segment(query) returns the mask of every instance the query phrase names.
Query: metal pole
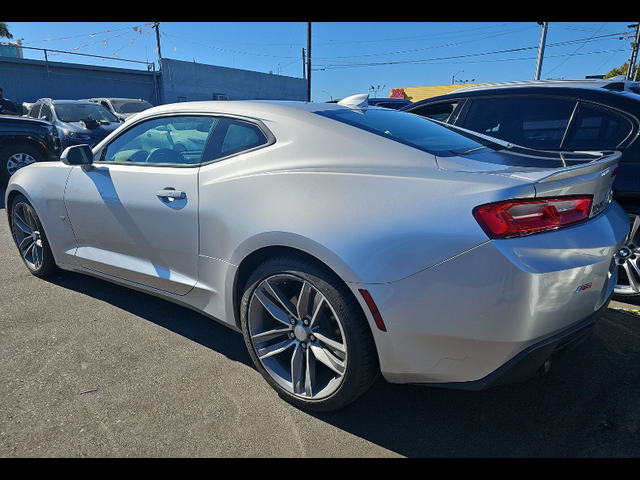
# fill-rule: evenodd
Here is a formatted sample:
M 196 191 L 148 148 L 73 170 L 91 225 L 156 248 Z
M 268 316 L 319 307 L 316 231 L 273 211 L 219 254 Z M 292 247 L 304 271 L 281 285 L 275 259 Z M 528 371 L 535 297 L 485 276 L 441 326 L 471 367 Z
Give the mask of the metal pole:
M 632 44 L 632 52 L 626 77 L 627 80 L 634 80 L 634 73 L 633 75 L 635 64 L 637 60 L 640 38 L 640 22 L 635 25 L 628 25 L 628 29 L 629 28 L 636 26 L 636 35 L 633 43 Z M 635 75 L 636 79 L 638 78 L 638 75 Z
M 307 22 L 308 29 L 307 38 L 307 101 L 311 103 L 311 22 Z
M 541 39 L 540 37 L 539 51 L 538 56 L 535 76 L 535 80 L 539 80 L 540 78 L 542 67 L 545 45 L 546 41 L 547 29 L 549 22 L 536 22 L 542 26 Z
M 160 73 L 162 71 L 161 54 L 160 40 L 159 31 L 159 22 L 155 22 L 154 28 L 156 29 L 156 35 L 158 54 L 158 59 L 159 69 Z

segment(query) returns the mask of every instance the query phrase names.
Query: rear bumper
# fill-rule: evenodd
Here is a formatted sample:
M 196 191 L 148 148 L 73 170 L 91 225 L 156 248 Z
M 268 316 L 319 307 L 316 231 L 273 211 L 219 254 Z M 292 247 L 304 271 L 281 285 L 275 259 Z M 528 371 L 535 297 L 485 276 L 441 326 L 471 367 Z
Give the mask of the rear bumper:
M 587 332 L 609 303 L 617 280 L 617 268 L 613 256 L 623 243 L 629 228 L 628 216 L 614 201 L 601 215 L 583 224 L 529 237 L 487 242 L 461 254 L 395 282 L 364 285 L 377 305 L 387 329 L 384 333 L 371 321 L 383 375 L 390 383 L 426 384 L 460 388 L 477 389 L 521 379 L 533 374 L 550 358 L 566 348 Z
M 539 373 L 546 373 L 550 365 L 560 358 L 563 354 L 574 348 L 585 340 L 608 306 L 613 294 L 611 294 L 603 306 L 592 315 L 575 325 L 553 336 L 535 344 L 525 349 L 495 371 L 480 380 L 468 382 L 447 383 L 433 384 L 439 387 L 477 391 L 500 385 L 514 383 L 527 380 Z

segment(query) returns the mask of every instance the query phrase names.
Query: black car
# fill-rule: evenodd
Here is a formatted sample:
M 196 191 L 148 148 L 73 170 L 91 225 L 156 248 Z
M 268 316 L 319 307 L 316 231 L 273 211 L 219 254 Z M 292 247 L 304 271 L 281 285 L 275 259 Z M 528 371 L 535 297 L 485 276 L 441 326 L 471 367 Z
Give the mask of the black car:
M 639 295 L 640 291 L 640 142 L 640 83 L 620 79 L 604 80 L 571 80 L 521 82 L 505 84 L 488 84 L 460 89 L 448 94 L 415 102 L 401 110 L 427 117 L 516 144 L 535 149 L 560 151 L 619 150 L 623 153 L 614 185 L 614 199 L 629 213 L 632 227 L 626 245 L 615 256 L 620 267 L 616 294 L 621 295 Z
M 56 127 L 47 122 L 24 117 L 0 115 L 0 184 L 5 185 L 11 176 L 19 169 L 34 162 L 59 160 L 60 152 L 60 144 Z

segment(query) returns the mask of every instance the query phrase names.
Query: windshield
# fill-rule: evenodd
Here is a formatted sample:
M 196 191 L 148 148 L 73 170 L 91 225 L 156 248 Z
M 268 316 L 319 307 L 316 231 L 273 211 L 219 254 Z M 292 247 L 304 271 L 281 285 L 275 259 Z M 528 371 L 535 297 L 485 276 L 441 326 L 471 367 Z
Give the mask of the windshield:
M 120 123 L 117 117 L 103 106 L 98 104 L 88 103 L 79 103 L 77 104 L 58 104 L 55 108 L 56 113 L 60 121 L 65 122 L 77 122 L 88 119 L 100 122 L 113 122 Z
M 342 122 L 398 142 L 406 144 L 435 155 L 442 156 L 449 156 L 485 146 L 496 149 L 500 149 L 504 147 L 489 141 L 475 137 L 471 138 L 450 129 L 446 126 L 426 118 L 409 113 L 395 110 L 374 107 L 362 109 L 347 109 L 319 111 L 317 114 Z
M 112 99 L 111 102 L 115 110 L 119 113 L 125 114 L 130 113 L 137 113 L 145 110 L 153 106 L 148 102 L 143 100 L 117 99 Z

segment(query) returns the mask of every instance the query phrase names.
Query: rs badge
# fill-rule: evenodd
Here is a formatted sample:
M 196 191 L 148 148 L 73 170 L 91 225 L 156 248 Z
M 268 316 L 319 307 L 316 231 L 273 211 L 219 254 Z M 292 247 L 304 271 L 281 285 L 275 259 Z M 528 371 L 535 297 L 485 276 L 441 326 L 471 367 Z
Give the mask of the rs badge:
M 576 293 L 578 293 L 588 289 L 592 287 L 592 282 L 590 282 L 579 286 L 576 290 Z

